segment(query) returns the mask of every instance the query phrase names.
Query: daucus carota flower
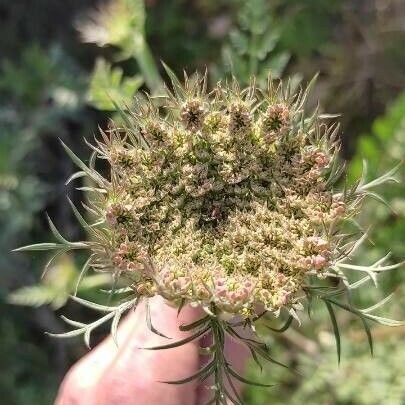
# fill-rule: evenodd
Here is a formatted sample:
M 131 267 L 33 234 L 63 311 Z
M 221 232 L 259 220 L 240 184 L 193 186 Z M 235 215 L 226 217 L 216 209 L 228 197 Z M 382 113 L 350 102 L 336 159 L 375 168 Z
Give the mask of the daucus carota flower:
M 337 256 L 338 239 L 332 231 L 344 217 L 346 210 L 335 210 L 333 190 L 327 186 L 327 166 L 337 150 L 336 140 L 330 137 L 330 131 L 313 131 L 316 122 L 302 124 L 302 98 L 285 98 L 270 86 L 263 96 L 252 86 L 241 92 L 235 84 L 231 88 L 219 86 L 209 95 L 202 93 L 203 83 L 186 84 L 183 96 L 169 98 L 168 117 L 161 118 L 152 105 L 132 114 L 133 123 L 145 146 L 134 145 L 122 138 L 120 130 L 112 129 L 104 135 L 105 143 L 96 146 L 99 155 L 111 164 L 111 179 L 105 198 L 105 216 L 114 244 L 109 247 L 111 258 L 122 257 L 122 245 L 136 244 L 137 249 L 147 256 L 151 266 L 141 269 L 136 253 L 122 259 L 121 272 L 130 271 L 134 290 L 138 283 L 152 282 L 154 293 L 173 301 L 189 300 L 208 308 L 213 305 L 220 311 L 252 317 L 258 307 L 274 312 L 283 307 L 292 309 L 302 291 L 308 270 L 314 270 L 320 275 Z M 357 204 L 343 202 L 349 216 Z
M 336 298 L 338 292 L 343 296 L 369 279 L 375 281 L 377 273 L 397 266 L 386 266 L 382 260 L 369 266 L 358 266 L 348 263 L 352 254 L 364 239 L 361 235 L 355 239 L 342 228 L 356 216 L 370 188 L 392 179 L 393 171 L 366 185 L 363 179 L 350 188 L 339 189 L 336 185 L 344 172 L 338 158 L 338 126 L 315 112 L 308 115 L 304 109 L 309 89 L 295 93 L 269 79 L 267 89 L 257 89 L 254 81 L 244 90 L 236 82 L 219 84 L 208 94 L 206 87 L 206 76 L 186 80 L 183 87 L 169 70 L 174 92 L 167 90 L 165 105 L 156 106 L 152 99 L 139 99 L 133 111 L 123 112 L 125 124 L 124 128 L 111 126 L 93 146 L 92 166 L 87 167 L 65 146 L 81 169 L 95 184 L 89 196 L 89 212 L 96 217 L 96 226 L 87 225 L 75 208 L 76 213 L 92 238 L 85 242 L 66 242 L 52 226 L 61 243 L 47 247 L 66 249 L 85 248 L 90 250 L 90 256 L 84 267 L 111 273 L 130 296 L 123 306 L 112 307 L 111 312 L 127 309 L 139 300 L 158 295 L 180 308 L 189 303 L 203 308 L 207 314 L 194 328 L 196 340 L 209 331 L 213 332 L 212 363 L 194 378 L 203 379 L 221 367 L 224 374 L 241 379 L 222 358 L 223 341 L 214 340 L 218 330 L 240 339 L 257 355 L 270 359 L 266 345 L 239 336 L 234 328 L 238 323 L 253 329 L 254 321 L 287 316 L 285 330 L 298 315 L 308 297 L 316 296 L 326 303 L 337 334 L 333 307 L 341 307 L 366 320 L 395 325 L 399 323 L 355 309 Z M 108 176 L 102 177 L 94 168 L 95 157 L 107 161 L 110 169 Z M 364 272 L 365 276 L 351 284 L 349 271 Z M 220 402 L 224 392 L 218 379 L 214 396 Z M 93 329 L 91 324 L 78 330 L 78 334 Z

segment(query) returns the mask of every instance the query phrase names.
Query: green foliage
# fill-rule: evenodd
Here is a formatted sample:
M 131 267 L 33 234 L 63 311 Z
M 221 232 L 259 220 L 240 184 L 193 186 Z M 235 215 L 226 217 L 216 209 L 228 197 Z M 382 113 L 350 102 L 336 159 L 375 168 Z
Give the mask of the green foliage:
M 81 32 L 83 40 L 86 42 L 94 43 L 101 47 L 106 46 L 114 46 L 118 51 L 117 60 L 124 60 L 135 58 L 141 73 L 146 84 L 153 93 L 158 93 L 162 88 L 162 82 L 157 68 L 145 37 L 145 19 L 146 21 L 145 9 L 143 0 L 117 0 L 106 3 L 87 17 L 78 22 L 78 28 Z M 116 88 L 117 75 L 121 75 L 115 70 L 110 70 L 110 78 L 106 78 L 108 72 L 108 68 L 103 68 L 99 61 L 92 76 L 102 76 Z M 132 85 L 126 84 L 132 88 L 135 87 L 132 81 Z M 95 83 L 99 83 L 98 77 Z M 108 65 L 105 61 L 103 65 Z
M 277 24 L 280 30 L 280 44 L 283 48 L 288 49 L 295 55 L 303 57 L 307 56 L 322 49 L 332 38 L 333 32 L 331 29 L 331 25 L 339 21 L 339 9 L 342 5 L 342 0 L 330 0 L 326 2 L 322 0 L 307 0 L 303 2 L 299 0 L 289 0 L 288 8 L 283 2 L 276 2 L 276 10 L 279 17 Z
M 281 382 L 275 388 L 258 390 L 249 387 L 246 396 L 246 404 L 265 405 L 269 404 L 280 405 L 284 404 L 299 405 L 306 403 L 317 405 L 333 404 L 346 405 L 376 405 L 383 404 L 402 405 L 405 394 L 404 374 L 402 370 L 405 359 L 405 349 L 401 342 L 400 337 L 393 336 L 377 342 L 375 356 L 371 357 L 367 351 L 359 349 L 358 343 L 348 341 L 346 345 L 346 354 L 338 368 L 330 335 L 322 335 L 323 343 L 320 347 L 320 352 L 313 356 L 299 354 L 297 360 L 300 365 L 301 378 L 278 368 L 265 368 L 264 374 L 273 381 Z M 257 369 L 252 367 L 248 375 L 252 378 L 264 378 Z M 275 343 L 276 351 L 281 350 L 280 343 Z
M 81 293 L 84 296 L 96 289 L 107 285 L 110 281 L 110 277 L 104 274 L 100 274 L 87 276 L 78 284 L 79 273 L 77 267 L 73 261 L 69 256 L 65 255 L 54 262 L 53 266 L 49 267 L 41 283 L 36 285 L 23 287 L 14 291 L 9 295 L 8 300 L 12 304 L 36 307 L 49 304 L 52 309 L 56 310 L 65 305 L 70 296 L 77 293 Z
M 2 316 L 0 320 L 0 334 L 1 338 L 0 353 L 0 358 L 2 366 L 0 373 L 0 394 L 3 402 L 8 405 L 43 404 L 51 404 L 54 397 L 57 385 L 57 376 L 53 373 L 49 373 L 50 361 L 44 349 L 44 341 L 33 340 L 33 325 L 28 317 L 22 311 L 16 312 L 9 311 L 9 308 L 4 307 L 0 301 L 0 309 L 3 315 L 7 310 L 9 315 L 13 315 L 13 318 L 6 316 Z M 17 320 L 24 323 L 23 327 Z
M 394 162 L 403 161 L 405 154 L 405 94 L 402 94 L 387 110 L 386 114 L 374 122 L 370 134 L 364 134 L 359 138 L 357 150 L 357 154 L 353 159 L 350 166 L 350 179 L 361 173 L 363 158 L 368 164 L 368 173 L 370 177 L 388 168 Z M 372 236 L 375 245 L 368 253 L 375 257 L 385 248 L 393 253 L 393 260 L 403 260 L 405 253 L 404 237 L 405 233 L 405 166 L 403 162 L 396 176 L 401 183 L 382 188 L 380 194 L 392 209 L 388 209 L 377 202 L 372 204 L 369 209 L 363 214 L 364 220 L 372 214 L 375 231 Z
M 1 134 L 0 141 L 0 224 L 2 231 L 0 238 L 0 246 L 9 250 L 15 246 L 15 240 L 31 230 L 35 222 L 35 216 L 45 205 L 49 187 L 35 175 L 39 169 L 40 162 L 32 157 L 40 157 L 43 144 L 42 133 L 63 135 L 63 121 L 72 119 L 78 115 L 83 105 L 83 79 L 71 60 L 58 47 L 52 48 L 48 53 L 33 45 L 22 52 L 21 59 L 17 64 L 6 60 L 1 67 L 0 84 L 1 101 L 0 106 L 0 130 Z M 8 259 L 3 256 L 0 260 L 4 266 Z M 6 215 L 9 210 L 13 210 L 13 215 Z
M 371 134 L 364 134 L 359 138 L 357 148 L 357 153 L 351 161 L 350 170 L 350 174 L 352 178 L 361 173 L 362 169 L 362 158 L 368 161 L 369 167 L 369 173 L 371 176 L 381 169 L 381 167 L 386 167 L 389 162 L 403 159 L 405 152 L 405 94 L 402 94 L 389 106 L 385 115 L 375 120 L 372 126 Z
M 27 308 L 21 309 L 6 304 L 9 293 L 23 285 L 31 284 L 39 278 L 41 263 L 32 263 L 28 266 L 24 258 L 11 255 L 9 251 L 34 235 L 49 235 L 49 231 L 42 226 L 43 210 L 53 204 L 58 197 L 53 168 L 56 159 L 60 168 L 64 163 L 64 159 L 57 159 L 54 148 L 49 146 L 56 137 L 69 137 L 71 128 L 75 128 L 75 136 L 80 135 L 77 130 L 88 123 L 88 117 L 84 115 L 84 91 L 87 84 L 83 74 L 76 64 L 60 46 L 55 46 L 46 51 L 37 45 L 29 45 L 21 51 L 21 57 L 15 61 L 3 60 L 0 69 L 0 251 L 0 309 L 1 313 L 0 332 L 1 337 L 0 362 L 3 366 L 0 376 L 0 394 L 10 404 L 51 403 L 57 383 L 55 369 L 58 360 L 53 361 L 52 349 L 42 342 L 44 329 L 57 328 L 58 323 L 51 310 L 43 307 L 37 313 Z M 66 279 L 58 269 L 53 279 L 48 278 L 45 284 L 26 288 L 23 295 L 21 291 L 12 298 L 19 301 L 23 300 L 38 304 L 48 301 L 56 308 L 66 299 L 66 293 L 59 294 Z M 64 357 L 62 349 L 56 357 Z
M 110 64 L 103 59 L 97 59 L 96 64 L 91 79 L 88 94 L 88 101 L 96 108 L 100 110 L 115 110 L 114 100 L 122 105 L 131 105 L 133 102 L 135 94 L 143 83 L 143 79 L 137 75 L 133 77 L 123 77 L 123 72 L 121 68 L 117 67 L 113 68 Z
M 384 348 L 377 349 L 376 357 L 370 357 L 368 352 L 359 354 L 353 344 L 348 353 L 348 359 L 338 369 L 330 355 L 325 354 L 314 376 L 304 381 L 299 391 L 293 397 L 291 404 L 299 404 L 303 401 L 315 401 L 320 404 L 326 403 L 331 396 L 335 398 L 335 403 L 346 404 L 352 404 L 377 405 L 383 403 L 394 405 L 402 404 L 405 393 L 404 379 L 402 371 L 405 358 L 405 352 L 399 339 L 390 339 Z
M 243 83 L 247 84 L 250 76 L 255 75 L 260 85 L 264 84 L 270 71 L 273 78 L 280 78 L 290 58 L 290 53 L 286 51 L 282 51 L 276 48 L 280 38 L 280 31 L 274 22 L 275 18 L 270 2 L 264 0 L 243 1 L 241 3 L 238 15 L 238 26 L 232 29 L 229 36 L 229 43 L 223 49 L 223 63 L 227 73 L 231 73 Z
M 235 0 L 198 0 L 194 1 L 177 0 L 173 1 L 147 2 L 148 17 L 146 23 L 147 37 L 157 59 L 163 60 L 179 74 L 185 67 L 188 72 L 192 72 L 197 69 L 202 72 L 206 67 L 219 66 L 221 59 L 221 48 L 228 33 L 234 14 L 238 13 L 239 5 Z
M 8 97 L 8 102 L 7 104 L 10 108 L 10 101 L 25 111 L 32 108 L 36 109 L 47 100 L 52 100 L 59 108 L 70 109 L 77 108 L 80 101 L 80 89 L 83 88 L 84 82 L 83 78 L 72 60 L 57 46 L 50 48 L 49 52 L 46 52 L 37 45 L 32 45 L 23 50 L 19 62 L 15 63 L 8 60 L 4 60 L 1 66 L 0 87 L 0 91 L 3 97 Z
M 112 45 L 119 49 L 119 59 L 127 59 L 139 53 L 145 44 L 145 9 L 143 0 L 115 0 L 106 3 L 95 10 L 86 18 L 79 22 L 79 28 L 85 41 L 97 43 L 99 46 Z

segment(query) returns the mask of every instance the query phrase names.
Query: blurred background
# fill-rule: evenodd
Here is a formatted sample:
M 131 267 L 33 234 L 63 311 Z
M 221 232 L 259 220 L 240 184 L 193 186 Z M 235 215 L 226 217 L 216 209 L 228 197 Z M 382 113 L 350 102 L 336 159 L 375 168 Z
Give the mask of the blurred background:
M 66 193 L 77 203 L 83 199 L 82 191 L 64 181 L 76 170 L 59 143 L 59 137 L 86 161 L 90 154 L 82 138 L 90 139 L 116 115 L 111 99 L 130 104 L 136 91 L 149 90 L 156 95 L 166 79 L 159 61 L 163 60 L 176 72 L 209 69 L 211 83 L 232 73 L 244 84 L 252 73 L 263 83 L 270 69 L 274 77 L 293 77 L 293 83 L 306 82 L 320 72 L 311 103 L 315 106 L 318 98 L 325 112 L 342 114 L 342 159 L 347 161 L 350 179 L 361 174 L 362 159 L 368 160 L 370 178 L 389 169 L 405 157 L 405 2 L 401 0 L 156 0 L 64 0 L 0 0 L 0 365 L 0 398 L 6 398 L 7 405 L 51 404 L 61 379 L 71 364 L 87 351 L 79 338 L 64 341 L 48 338 L 43 331 L 58 332 L 68 330 L 58 316 L 63 313 L 74 319 L 91 320 L 95 314 L 68 301 L 83 263 L 83 257 L 59 256 L 43 280 L 40 274 L 49 257 L 45 254 L 12 254 L 11 250 L 21 245 L 53 240 L 46 221 L 46 211 L 65 235 L 74 240 L 84 237 L 66 201 Z M 248 374 L 261 381 L 279 383 L 271 389 L 246 388 L 246 404 L 366 404 L 405 405 L 405 328 L 374 327 L 375 357 L 371 357 L 360 325 L 346 313 L 339 314 L 342 338 L 342 361 L 338 367 L 333 333 L 324 308 L 313 313 L 313 321 L 267 340 L 277 357 L 301 371 L 300 376 L 273 365 L 261 371 L 251 364 Z M 405 189 L 403 184 L 385 186 L 379 190 L 391 207 L 371 201 L 362 217 L 373 225 L 370 241 L 359 253 L 358 260 L 368 264 L 390 251 L 392 263 L 405 259 Z M 363 308 L 394 291 L 394 298 L 385 306 L 385 314 L 404 319 L 404 273 L 402 268 L 381 278 L 379 291 L 370 284 L 356 296 L 356 303 Z M 109 282 L 101 275 L 88 275 L 82 284 L 79 293 L 83 298 L 102 299 L 100 288 Z M 106 331 L 101 330 L 94 340 L 101 339 Z M 405 177 L 403 165 L 397 177 Z

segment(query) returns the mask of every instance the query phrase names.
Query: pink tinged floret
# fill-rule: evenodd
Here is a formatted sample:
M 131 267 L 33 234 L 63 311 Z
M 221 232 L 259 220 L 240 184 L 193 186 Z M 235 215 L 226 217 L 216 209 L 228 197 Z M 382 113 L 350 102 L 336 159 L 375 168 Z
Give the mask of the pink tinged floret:
M 278 297 L 278 299 L 276 305 L 278 307 L 280 307 L 287 304 L 292 293 L 289 291 L 282 291 Z
M 112 207 L 110 207 L 107 209 L 106 216 L 106 220 L 107 224 L 111 226 L 115 226 L 117 223 L 116 217 L 115 216 L 112 210 Z
M 329 243 L 325 240 L 320 237 L 315 236 L 311 236 L 311 237 L 306 238 L 305 243 L 307 247 L 312 248 L 315 250 L 319 252 L 321 251 L 325 251 L 329 249 Z
M 346 206 L 344 202 L 342 201 L 336 201 L 331 204 L 331 212 L 332 216 L 336 218 L 344 215 L 346 211 Z
M 314 268 L 317 270 L 319 270 L 325 267 L 326 267 L 328 261 L 327 260 L 324 256 L 320 255 L 315 255 L 317 256 L 314 256 L 312 261 L 313 263 Z
M 330 160 L 328 155 L 327 155 L 323 152 L 318 151 L 317 153 L 316 151 L 313 157 L 313 158 L 316 164 L 319 168 L 324 168 L 328 165 Z

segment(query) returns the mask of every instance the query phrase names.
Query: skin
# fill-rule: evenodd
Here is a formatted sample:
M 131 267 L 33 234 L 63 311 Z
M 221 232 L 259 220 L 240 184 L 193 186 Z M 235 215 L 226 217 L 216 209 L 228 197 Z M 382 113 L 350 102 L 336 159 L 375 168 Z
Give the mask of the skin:
M 151 332 L 145 322 L 145 305 L 141 304 L 121 322 L 117 335 L 118 347 L 109 336 L 72 367 L 63 380 L 54 405 L 140 405 L 148 404 L 171 405 L 202 405 L 212 398 L 211 381 L 207 380 L 199 385 L 195 381 L 179 385 L 171 385 L 158 382 L 182 379 L 195 373 L 206 362 L 206 358 L 200 355 L 200 347 L 207 345 L 209 337 L 172 349 L 154 351 L 140 349 L 144 347 L 150 347 L 169 343 L 186 337 L 187 333 L 179 331 L 179 326 L 200 319 L 202 310 L 186 306 L 178 316 L 177 309 L 165 304 L 162 298 L 157 296 L 150 300 L 151 319 L 155 328 L 172 339 L 168 340 Z M 249 352 L 247 348 L 234 340 L 228 339 L 225 345 L 225 354 L 230 364 L 240 375 L 243 371 Z M 241 392 L 241 385 L 235 382 L 236 389 Z

